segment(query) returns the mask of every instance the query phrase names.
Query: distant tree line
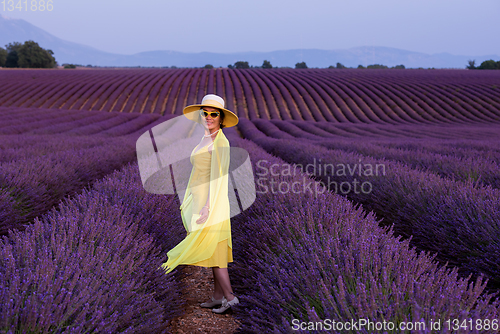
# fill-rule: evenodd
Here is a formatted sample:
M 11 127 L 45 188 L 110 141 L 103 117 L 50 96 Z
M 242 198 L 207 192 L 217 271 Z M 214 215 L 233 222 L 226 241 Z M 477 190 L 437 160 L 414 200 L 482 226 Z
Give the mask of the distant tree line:
M 23 43 L 16 42 L 5 45 L 5 49 L 0 47 L 0 67 L 19 68 L 52 68 L 57 67 L 57 63 L 53 55 L 54 54 L 51 49 L 46 50 L 40 47 L 36 42 L 30 40 Z
M 358 65 L 357 69 L 399 69 L 405 69 L 405 66 L 403 64 L 394 66 L 393 67 L 389 67 L 385 65 L 379 64 L 367 65 L 366 67 L 360 64 L 361 65 Z M 332 65 L 327 68 L 334 69 L 338 69 L 353 68 L 351 67 L 347 67 L 342 64 L 338 62 L 337 62 L 336 66 L 334 66 Z
M 5 49 L 0 47 L 0 67 L 23 68 L 54 68 L 58 66 L 51 49 L 46 50 L 40 47 L 36 42 L 30 40 L 23 43 L 16 42 L 5 45 Z M 249 65 L 248 61 L 237 61 L 233 64 L 226 66 L 231 69 L 239 69 L 260 68 L 265 69 L 280 68 L 271 64 L 269 60 L 264 60 L 262 66 L 257 66 Z M 482 62 L 480 66 L 475 67 L 475 60 L 469 60 L 466 69 L 500 69 L 500 61 L 488 60 Z M 391 67 L 380 64 L 374 64 L 365 66 L 359 64 L 356 69 L 405 69 L 405 66 L 402 64 Z M 335 66 L 330 64 L 329 69 L 339 69 L 354 68 L 345 66 L 339 62 L 338 61 Z M 295 69 L 307 69 L 308 67 L 305 61 L 295 63 Z M 70 68 L 83 67 L 83 65 L 65 63 L 63 68 Z M 126 67 L 149 68 L 157 68 L 157 66 L 123 66 Z M 213 69 L 214 65 L 207 64 L 202 68 L 209 69 Z M 176 66 L 159 66 L 159 68 L 179 68 Z M 96 66 L 88 65 L 85 67 L 117 67 L 115 66 Z M 290 68 L 292 67 L 284 66 L 282 68 Z M 421 66 L 417 69 L 423 69 Z
M 234 63 L 234 65 L 229 64 L 227 68 L 234 69 L 239 69 L 258 68 L 269 69 L 276 68 L 280 68 L 278 67 L 273 67 L 273 65 L 268 60 L 264 60 L 262 66 L 250 66 L 247 61 L 238 61 Z M 307 68 L 307 66 L 305 62 L 301 62 L 303 63 L 297 63 L 294 68 Z M 290 68 L 288 67 L 281 67 L 284 68 Z
M 465 67 L 468 69 L 500 69 L 500 61 L 495 61 L 491 59 L 489 60 L 483 61 L 480 66 L 476 67 L 475 64 L 475 60 L 470 60 L 468 61 L 468 65 Z
M 250 66 L 247 61 L 238 61 L 233 64 L 229 64 L 227 67 L 230 69 L 238 69 L 259 68 L 268 69 L 275 68 L 279 67 L 273 67 L 268 60 L 264 60 L 262 66 Z M 395 67 L 389 67 L 384 65 L 378 64 L 370 65 L 366 67 L 362 66 L 364 65 L 360 65 L 356 68 L 361 69 L 369 68 L 367 69 L 385 69 L 389 68 L 394 69 L 405 69 L 405 66 L 403 64 L 394 66 Z M 295 69 L 308 69 L 306 62 L 299 62 L 295 64 Z M 337 61 L 336 67 L 332 65 L 327 68 L 331 68 L 339 69 L 350 68 L 352 67 L 347 67 Z M 210 69 L 214 66 L 208 64 L 203 68 Z M 291 68 L 289 67 L 281 67 L 284 68 Z

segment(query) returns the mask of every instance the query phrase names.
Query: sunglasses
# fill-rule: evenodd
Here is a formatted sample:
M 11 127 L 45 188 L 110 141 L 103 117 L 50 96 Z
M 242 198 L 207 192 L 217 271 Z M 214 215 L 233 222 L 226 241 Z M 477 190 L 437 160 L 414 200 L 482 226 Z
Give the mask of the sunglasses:
M 200 115 L 204 117 L 205 119 L 210 113 L 211 118 L 215 118 L 219 116 L 220 114 L 220 112 L 216 111 L 218 112 L 211 112 L 209 113 L 205 111 L 202 109 L 200 109 Z

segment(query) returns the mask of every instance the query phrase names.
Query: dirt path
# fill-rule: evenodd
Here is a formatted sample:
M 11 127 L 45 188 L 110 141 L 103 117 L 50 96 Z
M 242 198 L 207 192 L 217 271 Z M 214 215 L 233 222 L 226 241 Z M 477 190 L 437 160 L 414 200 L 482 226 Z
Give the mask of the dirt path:
M 182 294 L 187 302 L 184 315 L 173 319 L 170 326 L 172 333 L 188 334 L 195 333 L 234 333 L 239 326 L 239 322 L 230 314 L 223 315 L 214 313 L 211 308 L 202 308 L 200 304 L 209 300 L 213 292 L 213 278 L 212 269 L 203 267 L 183 265 L 178 267 L 187 275 L 182 279 L 181 284 L 183 288 Z

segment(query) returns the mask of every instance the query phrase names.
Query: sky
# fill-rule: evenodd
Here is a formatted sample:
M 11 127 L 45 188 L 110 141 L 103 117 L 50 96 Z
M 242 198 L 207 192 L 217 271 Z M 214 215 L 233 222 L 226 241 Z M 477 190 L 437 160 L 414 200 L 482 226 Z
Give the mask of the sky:
M 94 47 L 103 51 L 122 54 L 132 54 L 145 51 L 166 50 L 185 52 L 210 52 L 225 53 L 255 51 L 259 52 L 294 49 L 321 49 L 325 50 L 344 49 L 361 46 L 383 46 L 430 54 L 446 52 L 456 55 L 500 55 L 500 43 L 494 41 L 500 32 L 500 0 L 300 0 L 254 0 L 250 1 L 204 0 L 52 0 L 53 11 L 9 10 L 8 0 L 0 5 L 0 13 L 9 17 L 23 19 L 62 39 Z

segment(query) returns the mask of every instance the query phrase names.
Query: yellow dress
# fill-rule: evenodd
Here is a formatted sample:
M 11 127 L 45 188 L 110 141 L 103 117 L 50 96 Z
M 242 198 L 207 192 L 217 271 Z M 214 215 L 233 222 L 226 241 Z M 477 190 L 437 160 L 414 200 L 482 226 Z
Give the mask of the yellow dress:
M 190 160 L 193 166 L 186 192 L 181 208 L 181 215 L 187 234 L 181 242 L 167 253 L 168 261 L 161 266 L 167 269 L 167 273 L 173 270 L 176 266 L 181 264 L 198 266 L 227 268 L 228 262 L 233 262 L 229 212 L 229 201 L 227 191 L 228 182 L 229 150 L 229 143 L 220 129 L 213 142 L 201 147 L 197 146 L 192 150 Z M 210 194 L 209 209 L 209 215 L 206 221 L 198 226 L 192 220 L 193 214 L 198 214 L 206 203 Z M 213 146 L 213 151 L 209 151 L 209 146 Z

